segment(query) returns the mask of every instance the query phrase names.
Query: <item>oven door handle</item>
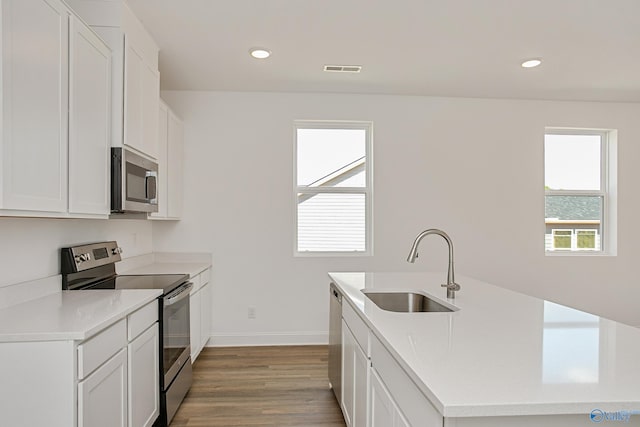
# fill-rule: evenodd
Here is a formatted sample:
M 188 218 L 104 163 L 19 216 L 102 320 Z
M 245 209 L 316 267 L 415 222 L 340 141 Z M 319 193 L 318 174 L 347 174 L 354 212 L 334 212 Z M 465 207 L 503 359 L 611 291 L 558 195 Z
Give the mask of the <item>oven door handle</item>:
M 172 293 L 169 298 L 164 299 L 164 305 L 169 306 L 178 302 L 190 295 L 190 291 L 193 287 L 193 283 L 189 282 L 179 288 L 180 292 Z

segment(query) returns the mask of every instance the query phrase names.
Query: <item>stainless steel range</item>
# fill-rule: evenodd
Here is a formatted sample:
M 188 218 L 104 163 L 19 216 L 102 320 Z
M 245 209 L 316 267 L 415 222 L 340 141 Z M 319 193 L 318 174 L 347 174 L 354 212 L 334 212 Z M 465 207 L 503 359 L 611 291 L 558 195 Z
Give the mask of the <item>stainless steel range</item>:
M 160 367 L 159 377 L 160 381 L 160 415 L 154 426 L 163 427 L 168 426 L 189 389 L 192 381 L 192 374 L 190 354 L 190 330 L 189 293 L 193 285 L 188 281 L 189 275 L 116 275 L 115 263 L 121 260 L 121 249 L 115 241 L 110 241 L 62 248 L 61 255 L 62 287 L 67 290 L 116 289 L 163 289 L 163 295 L 159 297 Z

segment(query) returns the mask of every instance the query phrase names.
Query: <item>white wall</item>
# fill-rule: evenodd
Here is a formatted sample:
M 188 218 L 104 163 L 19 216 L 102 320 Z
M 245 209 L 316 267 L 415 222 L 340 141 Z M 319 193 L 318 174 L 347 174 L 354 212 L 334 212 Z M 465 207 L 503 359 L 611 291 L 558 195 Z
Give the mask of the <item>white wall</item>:
M 422 270 L 442 271 L 444 281 L 446 268 L 446 244 L 440 239 L 428 239 L 422 242 L 421 256 L 413 266 L 404 261 L 414 238 L 421 230 L 435 226 L 449 232 L 456 246 L 456 274 L 471 276 L 528 294 L 538 296 L 640 326 L 640 289 L 633 266 L 640 251 L 634 244 L 640 241 L 640 229 L 634 221 L 640 214 L 640 195 L 635 184 L 640 182 L 640 105 L 358 95 L 188 92 L 164 92 L 163 97 L 185 121 L 185 210 L 182 222 L 153 223 L 154 249 L 161 251 L 208 251 L 214 254 L 214 344 L 298 342 L 325 341 L 328 327 L 328 271 L 350 270 L 397 271 Z M 374 121 L 374 257 L 299 258 L 293 257 L 293 121 L 297 119 L 364 120 Z M 543 136 L 545 125 L 619 129 L 619 233 L 617 257 L 544 257 Z M 256 307 L 257 320 L 247 319 L 248 306 Z
M 130 257 L 150 253 L 152 249 L 151 221 L 137 220 L 88 220 L 12 218 L 0 217 L 0 287 L 60 274 L 60 247 L 107 240 L 117 240 L 124 251 L 123 257 Z

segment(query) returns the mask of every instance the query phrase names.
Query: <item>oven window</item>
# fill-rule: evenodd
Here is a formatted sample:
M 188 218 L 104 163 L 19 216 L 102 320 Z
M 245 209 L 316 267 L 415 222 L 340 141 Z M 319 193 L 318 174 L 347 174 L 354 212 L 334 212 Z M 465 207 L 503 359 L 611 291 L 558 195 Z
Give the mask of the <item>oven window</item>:
M 190 332 L 189 323 L 190 319 L 189 308 L 189 297 L 168 306 L 164 305 L 163 314 L 163 355 L 164 373 L 166 374 L 180 356 L 190 345 Z

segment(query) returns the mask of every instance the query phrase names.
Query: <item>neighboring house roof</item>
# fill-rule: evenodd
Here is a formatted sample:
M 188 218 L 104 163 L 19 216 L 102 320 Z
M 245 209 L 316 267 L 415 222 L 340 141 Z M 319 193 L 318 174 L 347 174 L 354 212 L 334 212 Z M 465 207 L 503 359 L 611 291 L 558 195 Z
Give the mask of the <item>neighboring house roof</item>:
M 599 220 L 601 217 L 601 199 L 598 197 L 574 196 L 547 196 L 545 199 L 545 217 L 549 219 L 551 218 L 561 220 Z
M 311 183 L 306 187 L 332 187 L 364 171 L 365 169 L 365 160 L 366 156 L 363 156 L 347 164 Z M 315 194 L 304 194 L 298 196 L 298 204 L 299 204 L 315 196 Z

